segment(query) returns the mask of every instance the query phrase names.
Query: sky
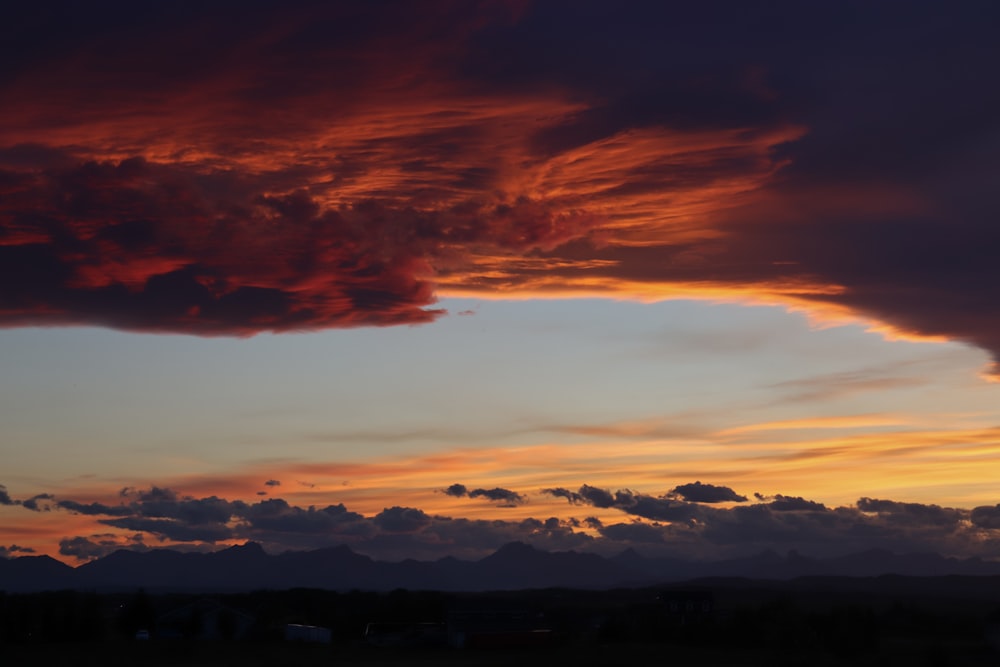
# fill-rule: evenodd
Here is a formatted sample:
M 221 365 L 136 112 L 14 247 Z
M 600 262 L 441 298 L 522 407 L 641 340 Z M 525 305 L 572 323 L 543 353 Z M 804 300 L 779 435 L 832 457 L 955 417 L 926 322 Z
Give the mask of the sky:
M 830 557 L 873 548 L 1000 560 L 1000 277 L 997 187 L 1000 177 L 999 9 L 994 2 L 835 2 L 343 1 L 332 2 L 40 3 L 11 8 L 0 30 L 0 475 L 0 557 L 46 554 L 75 565 L 122 548 L 208 551 L 253 540 L 272 553 L 342 545 L 383 560 L 483 557 L 515 539 L 542 548 L 714 560 L 776 550 Z

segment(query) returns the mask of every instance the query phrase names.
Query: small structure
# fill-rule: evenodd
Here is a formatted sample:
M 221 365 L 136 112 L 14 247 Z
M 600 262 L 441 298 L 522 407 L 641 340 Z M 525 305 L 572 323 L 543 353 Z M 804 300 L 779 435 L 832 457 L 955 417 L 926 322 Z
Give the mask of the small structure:
M 687 625 L 693 623 L 701 622 L 711 619 L 714 614 L 714 598 L 711 592 L 696 590 L 673 590 L 660 593 L 659 599 L 669 620 L 678 625 Z
M 297 624 L 289 624 L 285 626 L 284 637 L 286 641 L 307 643 L 332 644 L 332 634 L 331 629 L 317 626 Z
M 161 615 L 156 620 L 156 636 L 161 639 L 232 640 L 243 640 L 249 637 L 256 621 L 254 616 L 246 612 L 227 606 L 212 598 L 202 598 Z
M 438 647 L 445 646 L 447 642 L 447 628 L 445 624 L 437 622 L 371 622 L 366 625 L 364 636 L 365 642 L 371 646 L 415 648 L 424 647 Z
M 539 647 L 551 644 L 553 633 L 541 615 L 517 610 L 467 610 L 465 611 L 453 611 L 448 618 L 448 640 L 450 645 L 456 648 L 477 648 L 482 649 Z

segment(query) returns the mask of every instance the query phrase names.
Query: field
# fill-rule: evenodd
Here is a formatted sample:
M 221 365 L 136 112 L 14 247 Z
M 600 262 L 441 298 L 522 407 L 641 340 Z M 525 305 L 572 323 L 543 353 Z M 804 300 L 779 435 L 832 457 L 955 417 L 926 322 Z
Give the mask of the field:
M 562 589 L 476 594 L 448 594 L 399 590 L 384 594 L 303 589 L 217 595 L 133 592 L 105 593 L 65 591 L 35 594 L 0 594 L 0 663 L 74 667 L 310 667 L 332 665 L 380 667 L 407 666 L 530 667 L 616 667 L 620 665 L 731 666 L 975 667 L 1000 664 L 1000 603 L 985 582 L 960 578 L 895 578 L 788 582 L 715 581 L 679 588 L 579 591 Z M 287 623 L 329 627 L 331 644 L 310 644 L 284 640 Z M 454 648 L 458 635 L 466 638 L 465 648 Z M 373 626 L 386 631 L 373 637 Z

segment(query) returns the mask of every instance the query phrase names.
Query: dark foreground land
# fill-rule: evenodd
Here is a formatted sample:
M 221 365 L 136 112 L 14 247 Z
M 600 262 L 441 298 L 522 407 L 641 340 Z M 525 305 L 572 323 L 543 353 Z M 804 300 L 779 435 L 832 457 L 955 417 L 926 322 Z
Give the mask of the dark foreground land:
M 131 667 L 145 665 L 171 667 L 313 667 L 324 665 L 387 667 L 415 666 L 522 667 L 546 666 L 601 667 L 669 665 L 684 667 L 728 666 L 735 667 L 767 667 L 873 665 L 897 667 L 998 665 L 997 656 L 970 645 L 931 643 L 878 648 L 861 654 L 841 655 L 821 650 L 674 646 L 670 644 L 625 644 L 528 650 L 452 650 L 355 649 L 343 651 L 313 646 L 230 646 L 216 645 L 180 646 L 65 645 L 16 650 L 5 655 L 5 664 L 71 665 L 85 667 Z
M 716 665 L 780 667 L 786 665 L 970 666 L 1000 664 L 1000 600 L 990 587 L 971 577 L 880 577 L 869 579 L 806 579 L 789 582 L 758 582 L 743 580 L 703 580 L 679 586 L 608 591 L 544 590 L 500 593 L 452 594 L 399 590 L 384 594 L 303 589 L 210 595 L 136 591 L 105 593 L 70 591 L 0 595 L 0 663 L 115 667 L 140 665 L 231 666 L 236 667 L 343 665 L 418 665 L 519 666 Z M 323 643 L 288 640 L 289 623 L 330 629 Z

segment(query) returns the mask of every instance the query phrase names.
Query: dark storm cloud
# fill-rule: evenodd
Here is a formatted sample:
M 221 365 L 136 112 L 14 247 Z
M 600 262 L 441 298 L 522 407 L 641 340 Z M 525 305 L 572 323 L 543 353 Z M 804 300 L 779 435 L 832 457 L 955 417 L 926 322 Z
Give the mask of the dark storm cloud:
M 997 135 L 1000 128 L 1000 94 L 992 83 L 1000 49 L 989 28 L 1000 18 L 1000 9 L 991 3 L 960 2 L 943 11 L 936 3 L 841 3 L 826 6 L 780 1 L 765 7 L 713 2 L 711 8 L 664 6 L 622 9 L 585 5 L 570 13 L 543 3 L 508 30 L 527 46 L 498 64 L 485 55 L 508 33 L 500 31 L 482 44 L 480 67 L 493 80 L 514 87 L 519 80 L 564 81 L 605 101 L 538 135 L 538 151 L 552 151 L 609 136 L 624 127 L 662 126 L 688 129 L 741 123 L 758 127 L 785 118 L 807 129 L 802 137 L 777 147 L 776 154 L 789 162 L 756 202 L 735 208 L 709 224 L 720 235 L 694 242 L 561 249 L 551 257 L 602 260 L 608 263 L 561 269 L 565 282 L 600 277 L 655 283 L 710 282 L 719 287 L 756 285 L 821 306 L 839 306 L 913 334 L 940 336 L 971 342 L 996 354 L 1000 351 L 995 300 L 1000 274 L 991 252 L 1000 240 L 994 221 L 1000 213 L 993 189 L 1000 170 Z M 604 40 L 591 42 L 588 28 L 600 23 Z M 546 58 L 537 58 L 531 48 L 548 49 Z M 622 63 L 629 63 L 629 77 L 622 81 Z
M 747 498 L 738 494 L 729 487 L 706 484 L 696 481 L 696 482 L 677 486 L 668 495 L 690 502 L 709 503 L 732 502 L 745 502 Z

